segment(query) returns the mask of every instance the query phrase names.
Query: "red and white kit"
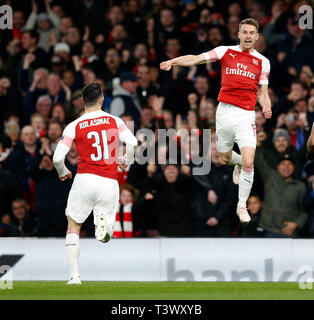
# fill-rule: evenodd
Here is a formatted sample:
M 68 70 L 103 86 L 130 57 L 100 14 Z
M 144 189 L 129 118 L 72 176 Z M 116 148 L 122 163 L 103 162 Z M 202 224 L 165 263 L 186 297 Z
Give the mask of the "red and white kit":
M 243 51 L 239 45 L 234 46 L 220 46 L 208 52 L 203 53 L 207 62 L 221 61 L 221 87 L 218 98 L 219 103 L 216 115 L 216 133 L 218 138 L 217 145 L 219 152 L 226 153 L 232 149 L 234 142 L 238 142 L 239 148 L 246 146 L 256 147 L 255 107 L 257 98 L 257 93 L 258 85 L 268 84 L 268 80 L 270 69 L 270 65 L 269 60 L 254 49 L 253 52 Z
M 128 151 L 128 145 L 134 146 L 137 145 L 137 140 L 121 119 L 98 109 L 98 111 L 86 113 L 71 123 L 65 128 L 61 139 L 57 146 L 54 156 L 54 162 L 60 178 L 64 176 L 69 172 L 64 163 L 65 156 L 69 151 L 73 141 L 75 141 L 79 157 L 77 173 L 74 180 L 68 199 L 66 211 L 66 215 L 69 216 L 78 223 L 83 223 L 93 209 L 95 225 L 96 223 L 98 214 L 105 215 L 107 224 L 112 227 L 114 223 L 119 199 L 119 188 L 117 180 L 117 161 L 119 145 L 119 141 L 126 143 Z

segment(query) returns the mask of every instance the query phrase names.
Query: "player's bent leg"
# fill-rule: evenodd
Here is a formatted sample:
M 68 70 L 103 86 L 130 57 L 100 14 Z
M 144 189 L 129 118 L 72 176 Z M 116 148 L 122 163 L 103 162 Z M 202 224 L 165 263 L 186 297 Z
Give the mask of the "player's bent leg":
M 240 174 L 239 185 L 239 201 L 237 207 L 237 214 L 239 217 L 241 222 L 248 222 L 251 220 L 249 215 L 247 211 L 246 204 L 252 188 L 254 177 L 254 164 L 255 148 L 251 147 L 241 147 L 242 165 L 242 169 Z
M 106 216 L 102 214 L 98 214 L 96 218 L 95 236 L 96 240 L 101 241 L 99 242 L 107 243 L 111 238 L 110 228 L 106 220 Z
M 241 156 L 234 151 L 230 150 L 229 152 L 225 153 L 219 153 L 220 164 L 225 165 L 229 165 L 234 166 L 233 177 L 233 183 L 237 185 L 239 184 L 240 174 L 241 172 L 242 160 Z
M 66 250 L 70 268 L 70 281 L 66 284 L 81 284 L 81 282 L 79 272 L 78 263 L 80 251 L 79 240 L 79 235 L 82 224 L 80 224 L 73 220 L 71 217 L 67 216 L 68 222 L 68 227 L 66 237 Z
M 105 243 L 109 241 L 113 235 L 113 232 L 117 209 L 119 201 L 119 186 L 117 181 L 115 180 L 103 178 L 100 182 L 100 185 L 98 197 L 99 201 L 95 204 L 93 208 L 94 218 L 94 222 L 96 226 L 95 231 L 95 238 L 99 241 Z M 103 190 L 106 190 L 107 192 L 103 194 Z

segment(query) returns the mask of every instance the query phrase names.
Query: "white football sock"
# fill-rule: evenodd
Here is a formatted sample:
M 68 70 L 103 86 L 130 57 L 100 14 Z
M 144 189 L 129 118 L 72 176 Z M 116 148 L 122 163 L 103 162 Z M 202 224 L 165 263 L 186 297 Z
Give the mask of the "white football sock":
M 79 234 L 75 232 L 68 232 L 66 236 L 66 250 L 70 268 L 70 274 L 71 278 L 79 277 L 78 262 L 80 252 L 79 241 Z
M 247 201 L 249 197 L 253 183 L 254 175 L 254 167 L 250 168 L 242 168 L 240 175 L 239 184 L 239 194 L 238 192 L 239 199 L 238 206 L 241 207 L 246 207 Z
M 232 158 L 230 163 L 228 164 L 231 165 L 240 165 L 241 167 L 242 163 L 242 160 L 241 155 L 237 154 L 236 152 L 232 151 Z

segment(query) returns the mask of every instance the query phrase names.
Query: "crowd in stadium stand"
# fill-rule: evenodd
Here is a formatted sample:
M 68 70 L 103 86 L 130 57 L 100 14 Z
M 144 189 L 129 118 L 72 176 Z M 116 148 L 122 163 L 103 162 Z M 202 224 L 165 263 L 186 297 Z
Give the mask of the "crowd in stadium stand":
M 134 121 L 135 133 L 145 127 L 158 133 L 158 129 L 187 129 L 191 135 L 174 137 L 180 151 L 193 139 L 203 142 L 202 129 L 211 129 L 211 171 L 205 175 L 192 175 L 194 152 L 184 152 L 185 163 L 172 164 L 169 160 L 169 143 L 156 144 L 156 156 L 144 165 L 136 161 L 123 172 L 119 170 L 120 200 L 116 223 L 120 223 L 116 237 L 191 237 L 314 237 L 314 166 L 307 157 L 306 144 L 314 120 L 314 45 L 313 30 L 299 28 L 299 6 L 311 4 L 307 1 L 279 0 L 272 1 L 166 0 L 61 0 L 38 0 L 0 1 L 13 7 L 13 30 L 0 30 L 0 236 L 65 236 L 67 223 L 65 213 L 67 198 L 73 180 L 61 182 L 52 163 L 52 156 L 65 126 L 84 113 L 80 91 L 85 84 L 95 81 L 101 85 L 105 96 L 103 110 L 120 117 L 125 121 Z M 220 165 L 215 136 L 215 115 L 220 84 L 220 66 L 218 62 L 186 68 L 175 66 L 168 72 L 159 70 L 160 62 L 185 54 L 200 54 L 221 45 L 235 45 L 240 21 L 248 16 L 256 19 L 260 25 L 260 36 L 255 49 L 270 59 L 271 67 L 269 90 L 273 111 L 272 119 L 266 121 L 258 103 L 256 107 L 256 127 L 257 143 L 254 185 L 247 205 L 253 220 L 247 225 L 240 225 L 236 212 L 238 187 L 232 183 L 232 167 Z M 66 159 L 66 165 L 75 175 L 78 159 L 74 143 Z M 93 220 L 91 216 L 83 225 L 81 236 L 92 237 L 94 233 Z M 140 152 L 148 142 L 141 141 L 135 152 Z M 124 222 L 132 219 L 132 227 Z

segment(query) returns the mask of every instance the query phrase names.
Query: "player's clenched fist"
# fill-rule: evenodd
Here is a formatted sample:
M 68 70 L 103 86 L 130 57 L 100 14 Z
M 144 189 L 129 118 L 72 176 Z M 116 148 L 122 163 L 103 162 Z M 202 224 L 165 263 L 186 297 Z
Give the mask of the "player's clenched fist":
M 272 114 L 272 112 L 271 108 L 263 108 L 263 111 L 265 119 L 267 119 L 271 118 Z
M 160 69 L 162 70 L 169 71 L 171 68 L 171 63 L 169 61 L 165 61 L 165 62 L 160 63 Z
M 61 181 L 64 181 L 68 179 L 72 179 L 72 173 L 70 170 L 65 176 L 61 177 L 59 177 Z

